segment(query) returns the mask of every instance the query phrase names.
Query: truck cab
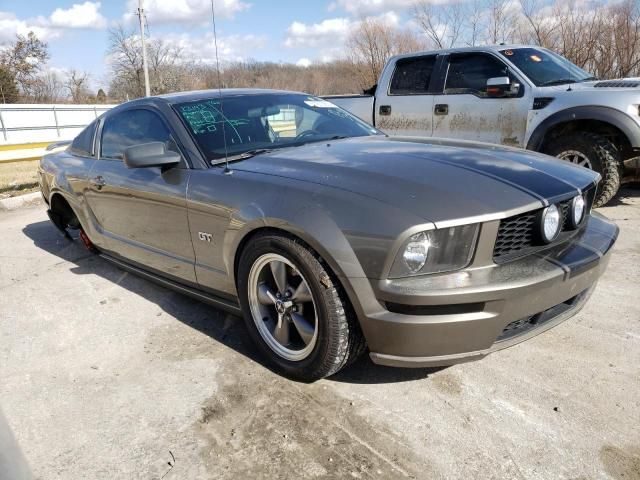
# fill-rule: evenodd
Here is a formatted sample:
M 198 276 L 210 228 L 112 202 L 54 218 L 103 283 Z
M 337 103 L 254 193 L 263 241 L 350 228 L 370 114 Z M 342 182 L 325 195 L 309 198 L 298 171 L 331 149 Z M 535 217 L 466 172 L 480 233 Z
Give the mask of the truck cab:
M 454 138 L 524 148 L 549 154 L 597 171 L 602 177 L 596 205 L 603 205 L 616 193 L 622 181 L 638 179 L 640 172 L 639 152 L 640 148 L 640 81 L 633 79 L 601 81 L 554 52 L 537 46 L 497 45 L 416 53 L 392 57 L 385 66 L 373 95 L 343 96 L 328 97 L 331 101 L 355 114 L 390 135 Z

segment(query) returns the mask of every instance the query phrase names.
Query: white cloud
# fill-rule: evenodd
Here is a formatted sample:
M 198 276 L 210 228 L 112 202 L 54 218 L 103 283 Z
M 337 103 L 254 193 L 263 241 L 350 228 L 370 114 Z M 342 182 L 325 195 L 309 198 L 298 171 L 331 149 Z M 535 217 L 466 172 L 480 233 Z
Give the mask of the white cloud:
M 304 67 L 309 67 L 312 63 L 310 59 L 306 58 L 300 58 L 296 63 L 297 66 Z
M 58 28 L 79 28 L 100 29 L 106 26 L 107 22 L 104 16 L 100 12 L 101 2 L 95 2 L 87 1 L 81 4 L 75 4 L 68 9 L 64 9 L 58 8 L 50 15 L 48 23 L 50 26 Z
M 317 48 L 322 50 L 325 57 L 332 59 L 342 56 L 344 48 L 344 44 L 351 32 L 358 28 L 360 21 L 342 17 L 327 19 L 319 23 L 309 24 L 295 21 L 287 28 L 287 36 L 284 43 L 285 46 L 291 48 Z M 365 18 L 374 18 L 382 21 L 386 24 L 392 27 L 397 27 L 400 22 L 398 15 L 393 12 L 387 12 L 381 15 Z
M 292 48 L 297 47 L 316 47 L 325 46 L 332 43 L 343 43 L 350 31 L 354 28 L 355 22 L 346 18 L 332 18 L 313 24 L 307 24 L 295 21 L 287 28 L 287 37 L 285 41 L 285 46 Z
M 41 19 L 27 20 L 18 19 L 13 13 L 0 11 L 0 44 L 14 41 L 16 34 L 26 35 L 32 30 L 39 39 L 46 41 L 59 36 L 60 32 L 54 29 L 48 28 L 45 20 Z
M 182 50 L 184 59 L 194 59 L 195 61 L 212 64 L 215 63 L 215 45 L 213 35 L 210 31 L 205 34 L 200 36 L 193 36 L 189 34 L 179 34 L 171 33 L 163 36 L 163 41 L 171 45 L 179 47 Z M 253 52 L 266 46 L 267 42 L 266 36 L 248 35 L 238 35 L 218 36 L 217 40 L 220 63 L 238 61 L 242 61 L 250 59 Z
M 211 0 L 145 0 L 143 7 L 149 22 L 157 24 L 164 23 L 205 24 L 211 22 Z M 215 15 L 217 19 L 226 18 L 233 18 L 236 14 L 248 9 L 252 5 L 241 0 L 214 0 Z M 128 0 L 126 6 L 125 20 L 130 20 L 134 18 L 134 13 L 138 7 L 138 0 Z
M 336 0 L 329 5 L 329 11 L 333 11 L 339 8 L 344 10 L 349 13 L 355 15 L 365 15 L 395 9 L 402 9 L 412 7 L 416 0 Z

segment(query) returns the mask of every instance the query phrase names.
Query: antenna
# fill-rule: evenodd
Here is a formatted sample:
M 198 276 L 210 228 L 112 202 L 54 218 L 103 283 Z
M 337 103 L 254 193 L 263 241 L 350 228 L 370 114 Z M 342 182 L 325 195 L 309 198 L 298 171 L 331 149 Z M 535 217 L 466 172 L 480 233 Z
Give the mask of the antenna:
M 222 118 L 222 128 L 225 157 L 225 165 L 224 174 L 232 174 L 233 172 L 229 168 L 228 157 L 228 153 L 225 128 L 226 118 L 224 114 L 223 104 L 221 76 L 218 55 L 217 36 L 215 19 L 214 0 L 211 0 L 211 8 L 213 28 L 216 65 L 218 84 L 218 89 L 220 101 L 220 111 Z

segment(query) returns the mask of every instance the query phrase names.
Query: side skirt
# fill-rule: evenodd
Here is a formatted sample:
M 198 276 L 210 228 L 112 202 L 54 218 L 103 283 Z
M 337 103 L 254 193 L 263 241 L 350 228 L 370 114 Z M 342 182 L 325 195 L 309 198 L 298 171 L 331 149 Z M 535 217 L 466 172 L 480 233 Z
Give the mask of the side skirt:
M 173 281 L 136 267 L 104 253 L 100 253 L 99 256 L 123 269 L 160 285 L 221 309 L 238 316 L 242 315 L 240 307 L 237 303 L 185 286 Z

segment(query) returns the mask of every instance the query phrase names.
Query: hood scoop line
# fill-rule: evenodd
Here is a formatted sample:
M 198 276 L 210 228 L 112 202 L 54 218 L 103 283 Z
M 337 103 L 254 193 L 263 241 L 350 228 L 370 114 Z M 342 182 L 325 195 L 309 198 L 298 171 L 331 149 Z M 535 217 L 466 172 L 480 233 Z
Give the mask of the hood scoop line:
M 609 81 L 602 81 L 595 84 L 594 83 L 594 87 L 599 88 L 635 88 L 640 86 L 640 82 L 636 81 L 622 80 L 611 80 Z

